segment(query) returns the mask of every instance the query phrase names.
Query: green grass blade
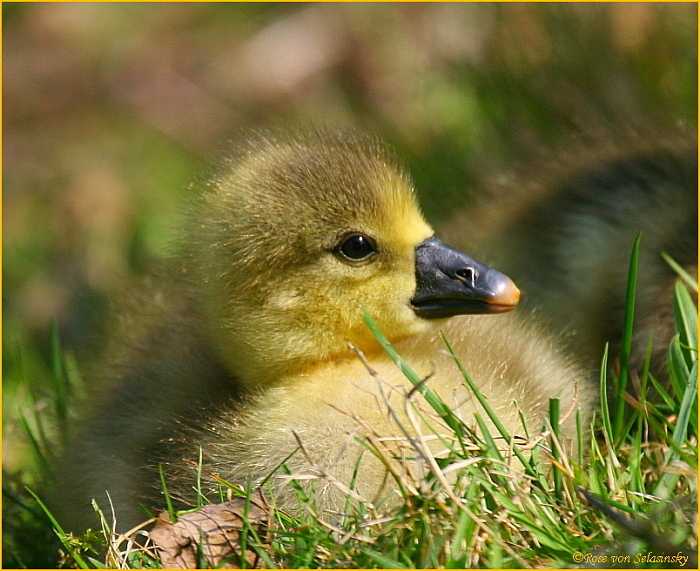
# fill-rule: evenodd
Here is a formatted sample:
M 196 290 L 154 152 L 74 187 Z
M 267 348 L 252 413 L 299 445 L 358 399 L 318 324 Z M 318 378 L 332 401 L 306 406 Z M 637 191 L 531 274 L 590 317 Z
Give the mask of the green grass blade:
M 553 457 L 556 461 L 561 461 L 561 454 L 558 443 L 561 442 L 561 437 L 559 421 L 560 417 L 560 402 L 559 398 L 549 398 L 549 421 L 553 436 L 551 439 L 551 449 Z M 562 491 L 563 487 L 561 471 L 555 466 L 553 472 L 555 496 L 560 499 L 562 498 Z
M 688 380 L 678 413 L 678 416 L 672 439 L 679 448 L 686 439 L 688 432 L 688 427 L 692 419 L 697 417 L 697 384 L 698 366 L 696 361 L 690 372 Z M 695 415 L 693 413 L 695 408 Z
M 675 286 L 673 301 L 673 305 L 674 317 L 684 357 L 689 367 L 692 367 L 692 361 L 697 360 L 698 338 L 698 318 L 697 309 L 688 291 L 679 281 Z
M 451 344 L 443 333 L 442 337 L 447 347 L 450 354 L 454 360 L 469 387 L 496 428 L 499 433 L 512 448 L 514 453 L 525 468 L 527 473 L 536 477 L 540 477 L 532 466 L 531 462 L 528 461 L 517 446 L 512 441 L 512 437 L 506 429 L 478 387 L 464 367 Z
M 683 448 L 689 437 L 697 435 L 697 375 L 698 371 L 697 346 L 698 341 L 697 322 L 697 310 L 686 288 L 679 282 L 675 287 L 673 305 L 676 328 L 678 335 L 673 339 L 669 348 L 668 359 L 669 376 L 676 395 L 680 395 L 680 403 L 677 407 L 675 424 L 670 439 L 666 439 L 668 446 L 664 459 L 664 465 L 668 466 L 683 454 Z M 669 498 L 679 478 L 677 474 L 670 472 L 664 472 L 654 489 L 654 495 L 663 498 Z
M 396 560 L 370 549 L 366 548 L 361 550 L 361 552 L 374 561 L 380 564 L 382 568 L 389 569 L 406 569 L 407 567 Z
M 486 456 L 490 458 L 494 458 L 500 461 L 504 460 L 503 459 L 501 452 L 492 436 L 489 428 L 482 417 L 477 413 L 475 413 L 475 419 L 483 435 L 486 446 Z
M 496 533 L 494 536 L 488 551 L 488 567 L 492 569 L 501 569 L 503 566 L 503 556 L 502 539 L 499 533 Z
M 469 548 L 476 524 L 466 511 L 461 511 L 456 529 L 451 542 L 451 549 L 449 557 L 446 562 L 445 568 L 450 569 L 460 569 L 465 567 L 467 561 L 467 557 L 465 551 Z M 476 495 L 476 486 L 472 484 L 467 491 L 466 498 L 467 502 L 474 499 Z
M 424 397 L 429 404 L 445 421 L 452 430 L 458 435 L 463 435 L 465 427 L 462 422 L 444 402 L 440 397 L 427 386 L 423 379 L 418 376 L 401 356 L 396 351 L 380 330 L 373 319 L 366 310 L 363 309 L 363 316 L 366 323 L 375 337 L 386 353 L 399 368 L 404 375 Z
M 637 277 L 641 239 L 641 232 L 635 239 L 630 260 L 627 287 L 623 331 L 620 354 L 620 373 L 617 385 L 617 403 L 615 409 L 615 420 L 614 441 L 618 443 L 622 440 L 625 405 L 624 394 L 627 387 L 631 351 L 633 335 L 635 302 L 636 298 Z
M 609 348 L 606 344 L 603 355 L 601 364 L 600 373 L 600 415 L 603 428 L 603 432 L 608 446 L 612 444 L 613 438 L 613 434 L 608 397 L 608 384 L 607 380 L 608 370 L 608 362 Z
M 668 264 L 679 276 L 683 281 L 689 288 L 697 293 L 698 291 L 698 282 L 681 266 L 667 254 L 665 252 L 661 254 L 662 257 Z
M 5 482 L 7 479 L 7 475 L 3 471 L 3 484 L 2 495 L 18 506 L 23 510 L 25 510 L 29 513 L 36 519 L 42 519 L 43 517 L 42 513 L 41 513 L 28 503 L 19 495 L 6 487 Z M 6 503 L 3 507 L 7 508 Z
M 177 513 L 173 505 L 172 500 L 168 492 L 167 484 L 164 473 L 162 463 L 159 467 L 159 474 L 163 493 L 165 498 L 167 510 L 172 523 L 176 523 L 178 520 Z
M 668 364 L 669 374 L 674 395 L 682 395 L 685 390 L 686 381 L 690 373 L 690 367 L 678 335 L 672 341 L 669 347 L 668 354 Z
M 31 490 L 28 489 L 27 490 L 34 498 L 42 510 L 49 519 L 61 542 L 66 550 L 75 561 L 80 568 L 85 569 L 89 569 L 90 567 L 87 563 L 73 547 L 66 537 L 68 536 L 50 511 L 38 496 Z
M 42 445 L 41 439 L 43 438 L 41 434 L 39 434 L 38 438 L 36 432 L 30 424 L 23 412 L 19 411 L 18 415 L 21 426 L 29 441 L 33 454 L 42 473 L 47 474 L 50 469 L 50 462 L 47 456 L 45 448 Z
M 576 425 L 577 447 L 577 466 L 583 466 L 584 460 L 584 433 L 585 429 L 583 425 L 582 412 L 580 408 L 577 408 L 576 413 Z
M 672 411 L 677 405 L 677 404 L 672 395 L 667 391 L 665 386 L 658 380 L 654 376 L 650 374 L 648 378 L 652 385 L 661 402 Z

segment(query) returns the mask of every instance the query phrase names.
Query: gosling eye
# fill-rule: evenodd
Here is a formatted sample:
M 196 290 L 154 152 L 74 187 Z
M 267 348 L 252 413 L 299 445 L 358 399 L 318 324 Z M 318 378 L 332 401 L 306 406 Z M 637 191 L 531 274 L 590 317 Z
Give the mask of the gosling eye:
M 336 255 L 343 261 L 355 264 L 370 261 L 378 252 L 375 241 L 362 233 L 350 233 L 341 237 L 338 243 L 333 250 Z

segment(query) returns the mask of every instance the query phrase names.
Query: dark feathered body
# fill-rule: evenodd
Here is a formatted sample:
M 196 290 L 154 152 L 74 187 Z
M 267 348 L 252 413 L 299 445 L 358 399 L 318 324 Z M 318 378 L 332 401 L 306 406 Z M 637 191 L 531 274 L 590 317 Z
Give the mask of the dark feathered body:
M 168 442 L 177 434 L 203 424 L 223 409 L 232 409 L 241 395 L 236 379 L 224 366 L 209 342 L 186 275 L 174 269 L 142 282 L 138 292 L 130 294 L 114 314 L 115 322 L 104 357 L 95 368 L 85 416 L 74 428 L 68 451 L 56 465 L 56 488 L 50 498 L 59 520 L 69 529 L 79 530 L 95 526 L 97 520 L 90 500 L 95 497 L 109 518 L 113 513 L 121 524 L 134 525 L 146 517 L 138 508 L 138 504 L 154 505 L 159 478 L 158 465 L 173 459 Z
M 697 275 L 698 195 L 697 142 L 693 135 L 660 136 L 647 131 L 624 136 L 601 133 L 587 144 L 579 143 L 538 161 L 494 186 L 479 199 L 479 206 L 454 218 L 443 233 L 459 247 L 467 247 L 506 272 L 523 288 L 523 303 L 569 342 L 567 347 L 594 364 L 600 363 L 605 343 L 611 343 L 612 355 L 618 355 L 622 331 L 630 256 L 636 235 L 642 233 L 639 265 L 633 362 L 638 368 L 643 363 L 649 338 L 653 336 L 655 373 L 665 377 L 665 352 L 674 329 L 671 305 L 673 285 L 679 276 L 660 255 L 665 252 L 692 274 Z

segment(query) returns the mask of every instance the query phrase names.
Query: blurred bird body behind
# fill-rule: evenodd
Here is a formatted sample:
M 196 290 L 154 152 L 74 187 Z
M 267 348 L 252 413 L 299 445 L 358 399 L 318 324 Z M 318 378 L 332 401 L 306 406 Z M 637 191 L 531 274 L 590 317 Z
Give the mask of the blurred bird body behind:
M 636 236 L 641 235 L 636 293 L 635 330 L 631 359 L 632 367 L 641 373 L 650 342 L 652 346 L 652 372 L 662 380 L 666 378 L 666 352 L 674 330 L 672 303 L 674 284 L 680 277 L 664 258 L 665 254 L 697 280 L 698 232 L 697 139 L 694 133 L 677 130 L 609 128 L 575 140 L 562 150 L 542 152 L 530 163 L 480 190 L 475 207 L 456 214 L 440 231 L 458 247 L 465 247 L 510 275 L 523 290 L 523 309 L 528 310 L 563 342 L 568 351 L 595 368 L 600 364 L 606 344 L 610 344 L 613 359 L 619 358 L 624 320 L 630 259 Z

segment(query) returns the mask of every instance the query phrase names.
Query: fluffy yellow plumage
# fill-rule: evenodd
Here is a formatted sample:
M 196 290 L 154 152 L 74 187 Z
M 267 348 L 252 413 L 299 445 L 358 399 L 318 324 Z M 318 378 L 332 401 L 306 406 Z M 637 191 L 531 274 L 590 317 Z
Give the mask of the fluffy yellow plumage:
M 355 438 L 377 438 L 392 450 L 389 457 L 416 456 L 410 440 L 422 432 L 433 433 L 432 452 L 438 455 L 443 445 L 433 434 L 450 434 L 395 365 L 385 355 L 363 320 L 364 309 L 427 383 L 471 426 L 479 408 L 454 361 L 445 355 L 441 330 L 452 340 L 463 363 L 513 434 L 537 434 L 543 426 L 549 398 L 560 396 L 563 410 L 578 405 L 586 419 L 592 408 L 595 394 L 578 370 L 556 354 L 538 334 L 515 317 L 459 316 L 468 313 L 498 313 L 514 308 L 520 293 L 508 278 L 440 242 L 420 214 L 410 182 L 381 145 L 368 137 L 347 132 L 257 136 L 238 146 L 222 173 L 208 182 L 194 206 L 174 265 L 145 288 L 115 338 L 102 374 L 104 388 L 58 469 L 58 503 L 68 527 L 83 528 L 95 521 L 89 502 L 92 497 L 110 514 L 109 493 L 121 530 L 140 520 L 139 503 L 162 507 L 157 465 L 163 464 L 173 492 L 187 502 L 197 473 L 186 460 L 197 461 L 201 449 L 205 469 L 233 483 L 259 485 L 286 457 L 292 472 L 317 475 L 318 507 L 339 510 L 363 449 Z M 357 493 L 370 501 L 394 496 L 384 465 L 365 453 L 357 477 Z M 271 479 L 279 504 L 289 507 L 294 503 L 285 479 L 276 474 Z M 564 440 L 572 440 L 574 415 L 561 427 Z

